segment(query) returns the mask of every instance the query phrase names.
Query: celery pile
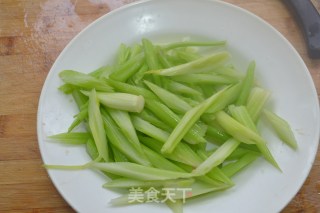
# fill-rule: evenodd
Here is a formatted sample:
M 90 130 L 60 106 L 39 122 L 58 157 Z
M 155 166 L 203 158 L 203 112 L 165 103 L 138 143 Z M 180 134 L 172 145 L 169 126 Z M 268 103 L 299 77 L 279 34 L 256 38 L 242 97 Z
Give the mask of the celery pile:
M 288 123 L 277 115 L 264 107 L 270 95 L 268 91 L 255 84 L 255 62 L 250 63 L 246 73 L 240 72 L 232 65 L 229 52 L 223 50 L 227 42 L 222 41 L 212 42 L 200 42 L 188 41 L 157 45 L 144 38 L 141 43 L 130 46 L 121 44 L 114 64 L 101 67 L 87 75 L 73 70 L 64 70 L 58 75 L 65 83 L 58 89 L 67 94 L 71 94 L 79 108 L 79 113 L 74 116 L 74 120 L 66 133 L 49 136 L 54 140 L 73 145 L 84 145 L 93 162 L 78 166 L 44 165 L 52 169 L 83 169 L 88 168 L 101 171 L 107 176 L 104 188 L 126 188 L 124 195 L 111 201 L 112 205 L 124 205 L 149 202 L 165 203 L 175 212 L 182 212 L 182 206 L 188 199 L 210 192 L 228 189 L 234 185 L 232 177 L 261 156 L 278 169 L 280 168 L 268 147 L 268 142 L 261 135 L 257 126 L 262 113 L 279 138 L 295 150 L 297 145 L 294 135 Z M 78 132 L 74 129 L 81 124 L 85 124 L 86 132 Z M 162 193 L 171 188 L 175 193 Z

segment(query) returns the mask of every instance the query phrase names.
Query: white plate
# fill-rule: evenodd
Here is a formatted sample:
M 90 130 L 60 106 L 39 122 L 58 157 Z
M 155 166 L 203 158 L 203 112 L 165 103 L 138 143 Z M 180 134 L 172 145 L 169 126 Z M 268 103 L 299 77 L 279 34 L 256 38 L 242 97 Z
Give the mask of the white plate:
M 224 192 L 209 195 L 190 201 L 186 203 L 185 212 L 216 212 L 223 213 L 244 212 L 248 213 L 253 212 L 268 213 L 280 211 L 295 195 L 308 175 L 316 153 L 319 135 L 319 109 L 317 96 L 312 80 L 304 63 L 295 50 L 283 36 L 268 24 L 249 12 L 227 3 L 207 0 L 163 0 L 159 1 L 148 1 L 132 4 L 110 13 L 97 20 L 75 37 L 60 55 L 52 67 L 44 85 L 40 99 L 38 113 L 38 139 L 43 161 L 48 164 L 81 164 L 90 160 L 83 147 L 64 146 L 47 142 L 46 136 L 66 131 L 71 122 L 77 109 L 71 98 L 59 92 L 56 88 L 63 83 L 58 77 L 59 70 L 72 69 L 84 72 L 89 72 L 106 63 L 111 62 L 120 43 L 130 44 L 139 41 L 143 36 L 155 40 L 171 40 L 185 36 L 214 39 L 227 40 L 229 49 L 233 55 L 233 63 L 243 70 L 251 60 L 256 60 L 257 66 L 257 77 L 265 88 L 269 89 L 273 94 L 271 102 L 275 111 L 289 121 L 295 131 L 299 147 L 298 151 L 293 151 L 267 132 L 263 132 L 264 136 L 270 141 L 270 148 L 283 171 L 282 173 L 272 167 L 262 159 L 256 162 L 244 172 L 235 177 L 236 186 Z M 49 174 L 53 182 L 61 194 L 74 209 L 80 212 L 171 212 L 165 205 L 148 204 L 125 207 L 113 207 L 108 204 L 109 200 L 118 196 L 117 192 L 103 189 L 102 185 L 105 181 L 104 177 L 93 171 L 64 171 L 50 170 Z

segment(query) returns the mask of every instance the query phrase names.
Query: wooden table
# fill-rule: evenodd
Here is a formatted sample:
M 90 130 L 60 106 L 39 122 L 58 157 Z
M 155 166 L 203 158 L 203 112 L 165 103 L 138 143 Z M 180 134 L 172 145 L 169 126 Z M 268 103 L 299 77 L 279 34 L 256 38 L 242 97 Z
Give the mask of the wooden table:
M 132 0 L 35 0 L 28 1 L 21 0 L 0 0 L 0 145 L 0 212 L 73 212 L 54 187 L 45 170 L 41 166 L 42 162 L 38 147 L 36 131 L 36 117 L 39 95 L 46 76 L 57 56 L 71 39 L 86 26 L 99 17 L 125 4 L 132 2 Z M 300 31 L 291 15 L 281 1 L 277 0 L 226 0 L 229 2 L 246 9 L 261 17 L 277 29 L 292 43 L 304 60 L 309 69 L 317 88 L 318 94 L 320 94 L 320 60 L 311 60 L 307 55 L 303 38 Z M 309 176 L 299 193 L 283 211 L 284 213 L 295 212 L 320 212 L 320 155 L 319 150 L 315 163 Z

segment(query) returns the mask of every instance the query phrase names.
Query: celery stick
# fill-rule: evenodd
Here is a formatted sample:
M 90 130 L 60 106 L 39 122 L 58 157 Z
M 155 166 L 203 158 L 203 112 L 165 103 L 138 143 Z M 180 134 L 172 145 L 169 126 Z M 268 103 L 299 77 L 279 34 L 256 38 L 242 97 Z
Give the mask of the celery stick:
M 114 71 L 114 72 L 109 75 L 109 78 L 115 80 L 119 81 L 124 82 L 128 79 L 139 70 L 139 69 L 144 63 L 144 55 L 142 54 L 140 54 L 132 58 L 123 64 L 117 67 Z
M 174 50 L 177 55 L 177 56 L 186 61 L 189 62 L 193 61 L 199 58 L 200 57 L 199 55 L 192 52 L 189 52 L 185 50 L 177 49 L 178 50 Z
M 224 162 L 225 159 L 239 146 L 240 142 L 238 141 L 233 139 L 229 139 L 223 144 L 209 157 L 194 170 L 193 173 L 199 175 L 203 175 L 209 172 L 210 170 Z
M 49 136 L 50 139 L 58 140 L 59 141 L 66 144 L 71 144 L 76 145 L 81 144 L 85 144 L 91 136 L 89 133 L 85 132 L 75 132 L 71 133 L 63 133 Z
M 191 107 L 187 102 L 186 102 L 178 96 L 150 82 L 146 81 L 144 81 L 144 82 L 167 106 L 178 113 L 184 113 L 192 108 Z
M 57 88 L 62 92 L 66 94 L 71 94 L 76 88 L 76 87 L 70 84 L 65 83 L 65 84 L 62 85 Z
M 160 48 L 157 48 L 159 60 L 160 62 L 164 68 L 168 68 L 174 66 L 174 65 L 168 58 L 167 54 L 159 47 Z
M 219 41 L 203 42 L 187 41 L 183 41 L 181 42 L 173 42 L 163 46 L 162 48 L 166 50 L 169 50 L 177 48 L 193 46 L 213 46 L 211 47 L 220 46 L 224 46 L 226 45 L 226 41 Z
M 91 158 L 93 160 L 98 158 L 99 157 L 99 153 L 95 143 L 92 138 L 89 138 L 87 141 L 86 146 L 86 150 L 88 154 Z
M 141 83 L 144 77 L 145 73 L 148 69 L 148 68 L 147 64 L 143 64 L 140 69 L 139 69 L 137 73 L 134 74 L 131 78 L 131 79 L 134 83 L 136 85 Z
M 112 109 L 111 108 L 107 110 L 112 118 L 118 126 L 123 134 L 125 135 L 136 149 L 142 151 L 142 149 L 140 143 L 133 125 L 129 114 L 125 111 Z
M 101 80 L 86 74 L 78 72 L 71 70 L 65 70 L 61 72 L 60 71 L 59 75 L 62 80 L 66 83 L 82 88 L 89 89 L 87 90 L 95 89 L 99 91 L 110 92 L 114 91 L 113 90 L 108 84 Z
M 257 133 L 259 133 L 258 132 L 257 128 L 252 119 L 246 107 L 244 106 L 240 106 L 230 105 L 228 108 L 233 118 L 234 118 L 239 122 L 245 126 L 249 128 L 253 131 Z
M 268 99 L 270 95 L 270 92 L 258 87 L 255 87 L 252 89 L 247 102 L 247 109 L 253 121 L 256 122 L 258 119 L 261 111 L 263 107 Z
M 156 70 L 152 70 L 146 73 L 167 76 L 173 76 L 187 74 L 208 72 L 220 65 L 228 59 L 230 55 L 226 52 L 221 52 L 207 56 L 204 56 L 196 60 L 183 64 L 165 69 Z
M 268 121 L 270 122 L 273 128 L 281 140 L 291 147 L 292 148 L 296 150 L 297 148 L 297 143 L 293 132 L 290 126 L 287 121 L 286 121 L 276 114 L 265 109 L 263 112 Z
M 240 94 L 236 103 L 238 105 L 245 105 L 249 96 L 251 89 L 254 83 L 254 77 L 255 63 L 253 60 L 249 65 L 247 69 L 247 72 L 245 78 L 242 83 L 242 86 Z
M 177 145 L 189 130 L 195 123 L 206 110 L 218 99 L 219 95 L 225 91 L 227 89 L 223 89 L 206 100 L 202 103 L 196 107 L 193 108 L 186 113 L 178 124 L 170 135 L 168 139 L 164 145 L 161 150 L 162 153 L 171 153 Z
M 166 83 L 167 83 L 166 85 L 168 86 L 168 90 L 172 92 L 179 93 L 190 96 L 195 96 L 202 97 L 202 101 L 203 99 L 203 94 L 197 90 L 184 84 L 168 79 L 165 79 Z
M 145 55 L 147 64 L 148 64 L 149 69 L 153 70 L 157 69 L 161 69 L 162 66 L 161 65 L 158 59 L 157 52 L 155 49 L 155 48 L 151 42 L 147 39 L 143 38 L 145 39 L 142 39 L 142 42 Z
M 106 82 L 113 87 L 117 91 L 125 93 L 129 93 L 137 95 L 140 95 L 144 97 L 144 98 L 157 99 L 157 96 L 155 95 L 150 91 L 144 88 L 139 87 L 135 86 L 125 83 L 118 81 L 117 81 L 110 79 L 106 79 Z
M 142 46 L 139 44 L 134 44 L 134 45 L 131 49 L 130 59 L 133 58 L 138 55 L 142 53 Z
M 223 131 L 216 128 L 212 126 L 208 125 L 206 133 L 206 136 L 210 138 L 209 142 L 213 142 L 211 141 L 212 139 L 214 143 L 218 143 L 219 145 L 224 142 L 230 138 L 230 136 L 228 135 Z
M 120 43 L 120 46 L 118 50 L 117 59 L 117 64 L 120 65 L 124 64 L 129 58 L 130 56 L 130 48 L 126 46 L 126 45 L 122 43 L 121 45 Z
M 70 132 L 83 121 L 88 117 L 88 109 L 84 109 L 82 110 L 76 115 L 74 120 L 70 126 L 69 125 L 68 132 Z
M 231 84 L 239 82 L 237 81 L 239 80 L 228 76 L 224 76 L 224 75 L 209 73 L 211 74 L 203 73 L 199 73 L 197 74 L 188 74 L 175 76 L 171 77 L 171 79 L 176 81 L 191 84 L 201 84 L 199 85 L 208 84 L 212 85 L 225 84 Z
M 111 147 L 113 155 L 114 161 L 115 162 L 128 162 L 128 160 L 126 156 L 119 151 L 116 147 L 112 146 Z
M 103 120 L 106 127 L 107 136 L 109 139 L 111 144 L 121 152 L 129 159 L 134 162 L 144 165 L 150 165 L 150 163 L 141 149 L 136 149 L 132 144 L 134 143 L 129 141 L 129 139 L 124 136 L 120 130 L 117 125 L 112 119 L 108 113 L 104 110 L 102 110 Z
M 183 201 L 180 199 L 175 199 L 175 202 L 173 202 L 169 200 L 168 200 L 165 202 L 168 207 L 172 210 L 172 213 L 183 213 Z
M 144 100 L 143 96 L 139 95 L 134 95 L 127 93 L 97 93 L 97 97 L 102 105 L 106 106 L 107 107 L 116 109 L 121 110 L 123 110 L 131 112 L 140 112 L 143 110 L 144 106 Z M 84 91 L 82 91 L 83 94 L 88 95 L 88 92 Z
M 85 105 L 85 103 L 86 105 L 88 101 L 88 97 L 83 94 L 78 90 L 74 90 L 72 93 L 72 97 L 73 97 L 79 109 L 81 110 L 81 107 Z
M 169 187 L 167 186 L 174 187 L 172 186 L 179 187 L 186 187 L 191 185 L 194 181 L 194 179 L 190 178 L 186 179 L 182 179 L 164 180 L 153 180 L 149 181 L 143 180 L 139 180 L 127 178 L 120 178 L 108 182 L 103 185 L 103 187 L 108 188 L 123 188 L 142 187 L 164 187 L 162 186 Z
M 259 156 L 260 155 L 252 152 L 248 152 L 247 154 L 243 155 L 240 159 L 235 162 L 232 162 L 224 166 L 223 166 L 221 170 L 229 177 L 231 177 L 235 175 L 235 174 L 239 172 L 251 163 L 256 160 Z
M 108 151 L 108 147 L 105 129 L 104 128 L 102 117 L 100 111 L 100 106 L 97 97 L 96 92 L 94 89 L 90 92 L 89 97 L 88 115 L 89 119 L 88 120 L 90 129 L 96 145 L 99 153 L 99 157 L 102 157 L 107 163 L 109 160 Z
M 118 162 L 116 163 L 93 163 L 89 166 L 92 168 L 107 172 L 125 177 L 140 180 L 166 180 L 182 178 L 190 178 L 196 176 L 193 174 L 183 172 L 179 172 L 171 171 L 140 165 L 135 163 L 125 162 Z
M 142 119 L 152 124 L 152 125 L 162 129 L 166 131 L 171 131 L 172 127 L 171 129 L 167 124 L 162 121 L 155 115 L 152 112 L 145 108 L 146 109 L 142 110 L 139 114 L 133 114 L 138 116 Z

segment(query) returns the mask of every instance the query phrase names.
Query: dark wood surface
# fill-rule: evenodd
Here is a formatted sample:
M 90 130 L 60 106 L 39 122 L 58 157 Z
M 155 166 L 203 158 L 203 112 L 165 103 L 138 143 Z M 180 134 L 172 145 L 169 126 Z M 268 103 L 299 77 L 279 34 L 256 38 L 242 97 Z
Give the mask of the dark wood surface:
M 131 0 L 7 0 L 0 0 L 0 212 L 17 212 L 21 213 L 34 212 L 73 212 L 54 187 L 46 172 L 41 166 L 42 162 L 38 148 L 36 130 L 36 116 L 39 96 L 46 76 L 57 56 L 71 39 L 86 26 L 99 17 L 115 9 L 131 2 Z M 302 57 L 310 71 L 317 89 L 318 94 L 320 94 L 320 60 L 312 60 L 308 58 L 302 34 L 292 16 L 280 0 L 226 0 L 229 2 L 246 9 L 257 15 L 272 25 L 290 41 Z M 295 212 L 320 212 L 320 156 L 319 151 L 310 174 L 300 191 L 283 211 L 284 213 Z

